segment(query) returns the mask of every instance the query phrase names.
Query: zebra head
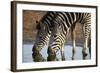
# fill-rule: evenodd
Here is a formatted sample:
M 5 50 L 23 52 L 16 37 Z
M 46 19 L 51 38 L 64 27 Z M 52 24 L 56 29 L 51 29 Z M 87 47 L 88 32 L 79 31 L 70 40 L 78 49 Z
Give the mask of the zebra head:
M 39 51 L 48 43 L 51 32 L 49 28 L 48 27 L 48 26 L 45 21 L 39 21 L 41 22 L 36 21 L 37 27 L 36 25 L 37 33 L 35 41 L 33 48 L 33 51 Z
M 38 31 L 37 34 L 35 42 L 33 49 L 41 50 L 48 42 L 51 35 L 51 28 L 52 22 L 54 18 L 56 13 L 51 11 L 49 12 L 48 12 L 43 16 L 39 22 L 37 20 L 36 22 L 37 26 L 36 27 Z

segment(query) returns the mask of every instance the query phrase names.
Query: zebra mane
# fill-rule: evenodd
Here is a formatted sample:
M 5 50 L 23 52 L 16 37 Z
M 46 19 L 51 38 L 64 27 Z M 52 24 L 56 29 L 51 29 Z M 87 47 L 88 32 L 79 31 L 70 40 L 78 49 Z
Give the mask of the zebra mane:
M 42 22 L 43 24 L 46 19 L 48 15 L 49 16 L 51 12 L 52 14 L 52 11 L 49 11 L 47 12 L 46 13 L 39 21 L 36 21 L 37 26 L 35 27 L 39 30 L 41 26 L 41 24 Z M 56 14 L 56 13 L 55 11 L 55 15 L 52 19 L 51 22 L 51 24 L 54 18 L 55 20 Z M 55 26 L 52 25 L 52 24 L 47 26 L 51 27 L 50 28 L 50 29 Z M 53 11 L 53 13 L 54 13 L 54 12 Z
M 40 23 L 44 21 L 46 17 L 49 13 L 48 11 L 39 21 L 36 21 L 36 25 L 37 23 L 36 28 L 37 29 L 39 30 L 40 28 L 41 23 L 40 25 Z
M 47 12 L 46 13 L 40 20 L 40 22 L 43 22 L 50 12 L 49 11 Z

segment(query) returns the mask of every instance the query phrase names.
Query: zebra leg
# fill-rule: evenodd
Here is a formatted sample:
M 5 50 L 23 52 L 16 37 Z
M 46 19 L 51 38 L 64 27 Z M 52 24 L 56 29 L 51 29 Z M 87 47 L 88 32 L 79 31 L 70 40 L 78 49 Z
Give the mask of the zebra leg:
M 76 45 L 75 40 L 76 36 L 75 35 L 75 29 L 71 29 L 71 33 L 72 43 L 73 48 L 72 49 L 72 60 L 76 59 L 75 58 L 75 49 Z
M 61 54 L 62 60 L 65 60 L 64 51 L 64 43 L 61 48 Z
M 84 38 L 84 43 L 82 52 L 83 54 L 83 59 L 86 59 L 88 55 L 88 39 L 86 38 Z
M 84 40 L 83 49 L 82 51 L 83 55 L 83 59 L 87 59 L 88 53 L 88 47 L 89 37 L 89 33 L 88 28 L 89 30 L 88 25 L 84 25 L 83 30 L 83 34 L 84 38 L 83 36 Z
M 91 60 L 91 37 L 89 37 L 88 44 L 89 50 L 90 58 Z

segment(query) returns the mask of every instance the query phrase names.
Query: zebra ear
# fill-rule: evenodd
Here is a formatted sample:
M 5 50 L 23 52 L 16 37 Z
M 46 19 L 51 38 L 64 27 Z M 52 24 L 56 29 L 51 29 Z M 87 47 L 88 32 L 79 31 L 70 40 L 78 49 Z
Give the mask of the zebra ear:
M 37 26 L 36 24 L 36 29 L 40 30 L 38 29 L 40 29 L 40 24 L 37 20 L 36 22 Z

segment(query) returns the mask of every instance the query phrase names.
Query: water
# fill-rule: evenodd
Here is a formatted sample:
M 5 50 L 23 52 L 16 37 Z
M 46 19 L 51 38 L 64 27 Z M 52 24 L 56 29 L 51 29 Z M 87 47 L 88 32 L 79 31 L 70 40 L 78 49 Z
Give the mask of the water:
M 33 61 L 34 59 L 32 57 L 32 50 L 33 44 L 23 44 L 23 47 L 22 52 L 23 50 L 22 55 L 23 57 L 22 58 L 23 62 L 27 63 L 26 62 L 28 63 L 29 62 L 35 62 Z M 64 50 L 65 60 L 72 60 L 72 46 L 70 45 L 65 45 Z M 75 60 L 82 60 L 82 47 L 78 46 L 76 46 Z M 46 47 L 42 49 L 41 52 L 42 55 L 44 59 L 47 59 L 48 56 L 47 51 L 47 46 L 44 46 Z M 60 51 L 58 52 L 57 53 L 57 58 L 60 62 L 61 58 Z M 89 55 L 88 58 L 89 60 Z

